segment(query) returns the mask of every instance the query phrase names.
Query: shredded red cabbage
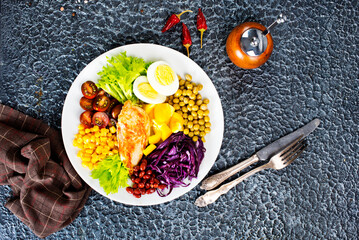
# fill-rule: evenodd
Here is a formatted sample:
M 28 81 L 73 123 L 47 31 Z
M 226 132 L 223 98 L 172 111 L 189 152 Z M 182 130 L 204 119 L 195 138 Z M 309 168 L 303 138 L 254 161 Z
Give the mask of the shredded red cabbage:
M 161 183 L 167 185 L 167 189 L 163 190 L 157 189 L 159 196 L 164 197 L 170 194 L 174 188 L 181 186 L 187 187 L 189 184 L 184 183 L 184 180 L 188 178 L 190 180 L 197 177 L 199 171 L 199 167 L 204 157 L 205 148 L 201 139 L 195 142 L 189 137 L 182 132 L 178 132 L 173 134 L 162 143 L 147 157 L 148 167 L 154 171 Z

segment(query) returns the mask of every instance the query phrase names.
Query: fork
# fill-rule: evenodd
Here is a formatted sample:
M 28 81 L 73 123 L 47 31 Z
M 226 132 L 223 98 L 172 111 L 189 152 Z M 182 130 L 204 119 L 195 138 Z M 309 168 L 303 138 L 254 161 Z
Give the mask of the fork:
M 265 169 L 271 168 L 277 170 L 283 169 L 290 164 L 303 152 L 307 145 L 304 141 L 304 138 L 301 136 L 296 139 L 287 147 L 272 157 L 269 162 L 252 170 L 238 178 L 228 183 L 223 185 L 219 188 L 208 192 L 202 196 L 201 196 L 196 200 L 195 205 L 199 207 L 204 207 L 214 202 L 222 195 L 227 193 L 231 189 L 241 182 L 245 179 L 256 173 Z

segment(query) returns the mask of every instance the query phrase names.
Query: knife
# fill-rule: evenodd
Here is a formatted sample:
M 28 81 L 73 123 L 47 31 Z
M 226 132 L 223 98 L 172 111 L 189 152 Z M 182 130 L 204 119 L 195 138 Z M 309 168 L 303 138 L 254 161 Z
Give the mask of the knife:
M 216 187 L 228 178 L 233 175 L 253 164 L 259 161 L 265 161 L 269 159 L 274 155 L 283 149 L 300 136 L 306 137 L 317 128 L 320 123 L 320 119 L 316 118 L 302 127 L 291 133 L 273 142 L 257 152 L 249 158 L 245 160 L 226 170 L 212 176 L 204 180 L 200 188 L 206 190 L 210 190 Z

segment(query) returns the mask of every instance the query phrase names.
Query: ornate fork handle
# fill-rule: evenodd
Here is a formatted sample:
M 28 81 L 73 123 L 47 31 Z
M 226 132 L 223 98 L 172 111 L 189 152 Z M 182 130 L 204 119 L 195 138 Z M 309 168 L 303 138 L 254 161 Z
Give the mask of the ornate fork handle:
M 231 189 L 241 182 L 245 179 L 254 174 L 267 168 L 269 168 L 269 163 L 265 164 L 256 168 L 236 179 L 228 183 L 223 185 L 219 188 L 215 190 L 210 191 L 205 194 L 201 196 L 196 200 L 195 205 L 199 207 L 204 207 L 216 201 L 221 195 L 225 194 Z
M 258 155 L 254 154 L 249 158 L 245 160 L 226 170 L 216 174 L 206 179 L 202 182 L 201 189 L 208 190 L 214 189 L 216 187 L 228 178 L 233 175 L 253 164 L 259 161 Z

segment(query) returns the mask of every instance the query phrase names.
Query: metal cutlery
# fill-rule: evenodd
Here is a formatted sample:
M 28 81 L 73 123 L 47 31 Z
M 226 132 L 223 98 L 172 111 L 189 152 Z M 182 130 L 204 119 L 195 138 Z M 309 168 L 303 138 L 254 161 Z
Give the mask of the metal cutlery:
M 284 168 L 290 164 L 303 152 L 307 145 L 304 142 L 303 135 L 302 135 L 296 139 L 288 146 L 283 150 L 271 157 L 270 161 L 267 163 L 252 170 L 238 178 L 228 183 L 223 185 L 219 188 L 208 192 L 196 200 L 195 205 L 199 207 L 204 207 L 216 201 L 219 197 L 227 192 L 245 179 L 254 174 L 265 169 L 271 168 L 278 170 Z
M 320 120 L 316 118 L 304 126 L 289 134 L 275 141 L 257 152 L 249 158 L 245 160 L 226 170 L 216 174 L 204 180 L 201 185 L 201 189 L 209 190 L 213 189 L 219 185 L 228 178 L 251 165 L 259 161 L 265 161 L 271 158 L 275 154 L 283 149 L 300 136 L 304 138 L 314 131 L 320 123 Z

